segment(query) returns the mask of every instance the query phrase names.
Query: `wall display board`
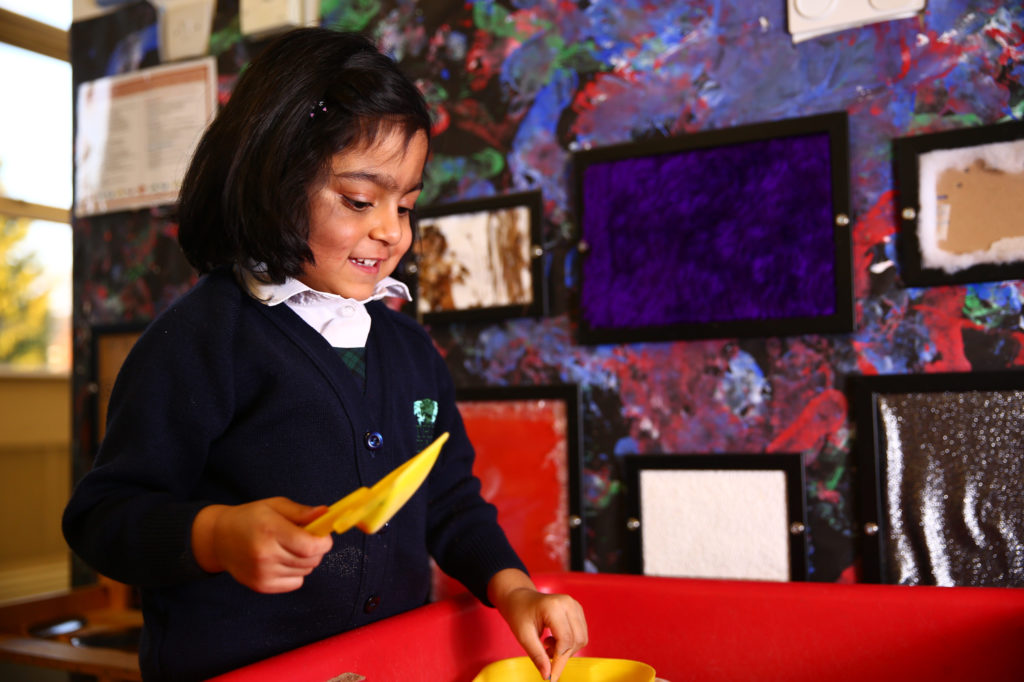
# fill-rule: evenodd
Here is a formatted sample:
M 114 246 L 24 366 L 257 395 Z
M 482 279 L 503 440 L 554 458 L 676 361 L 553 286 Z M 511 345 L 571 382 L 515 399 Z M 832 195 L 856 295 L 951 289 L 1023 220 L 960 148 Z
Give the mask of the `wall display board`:
M 165 65 L 85 82 L 78 87 L 76 107 L 75 170 L 75 215 L 79 217 L 172 203 L 176 200 L 189 159 L 203 131 L 217 111 L 216 61 L 211 57 L 193 61 Z
M 1024 122 L 1011 122 L 901 138 L 892 143 L 895 170 L 899 191 L 902 257 L 901 272 L 905 284 L 924 286 L 1024 278 Z
M 494 320 L 512 317 L 541 316 L 547 313 L 546 290 L 540 257 L 543 253 L 540 243 L 542 209 L 540 192 L 525 192 L 425 207 L 416 211 L 417 235 L 414 246 L 417 293 L 417 312 L 425 322 L 445 322 L 461 320 Z
M 648 575 L 719 579 L 770 580 L 777 581 L 806 580 L 808 575 L 808 554 L 806 538 L 806 508 L 802 457 L 795 454 L 720 454 L 711 455 L 636 455 L 625 458 L 629 519 L 631 572 Z
M 578 388 L 574 385 L 541 385 L 535 386 L 462 389 L 457 392 L 457 402 L 476 454 L 474 473 L 482 482 L 482 496 L 497 507 L 499 521 L 513 546 L 531 572 L 554 572 L 583 569 L 585 531 L 581 506 L 581 427 Z M 463 588 L 435 568 L 434 596 L 440 598 Z
M 1024 586 L 1024 415 L 1024 371 L 855 377 L 851 382 L 857 438 L 856 453 L 860 474 L 864 581 L 913 585 Z
M 573 164 L 581 252 L 580 339 L 584 344 L 742 336 L 765 336 L 849 331 L 853 320 L 849 225 L 847 115 L 841 112 L 592 149 L 574 153 Z
M 839 378 L 847 375 L 977 370 L 1021 365 L 1021 280 L 917 289 L 904 287 L 899 188 L 892 173 L 893 138 L 1020 119 L 1023 78 L 1019 54 L 1024 15 L 1004 0 L 957 0 L 930 4 L 921 14 L 794 43 L 785 8 L 798 4 L 820 27 L 859 7 L 876 13 L 914 0 L 818 0 L 769 4 L 772 11 L 752 11 L 750 2 L 726 0 L 720 3 L 390 3 L 383 12 L 359 3 L 321 2 L 321 25 L 360 28 L 376 38 L 425 91 L 435 121 L 420 207 L 532 189 L 544 192 L 543 266 L 551 309 L 547 317 L 431 325 L 429 330 L 459 387 L 574 382 L 582 389 L 586 418 L 584 495 L 588 570 L 625 571 L 625 508 L 623 463 L 632 453 L 759 452 L 769 437 L 779 442 L 778 452 L 806 452 L 810 525 L 813 535 L 812 580 L 850 582 L 862 566 L 850 437 L 844 406 L 827 397 Z M 761 336 L 694 343 L 631 343 L 611 345 L 580 345 L 576 318 L 581 273 L 571 152 L 620 142 L 698 136 L 703 131 L 840 110 L 849 111 L 852 249 L 857 316 L 856 332 L 778 337 L 774 324 Z M 190 285 L 194 276 L 177 247 L 170 212 L 158 207 L 73 219 L 74 249 L 74 478 L 87 471 L 93 438 L 90 328 L 94 325 L 153 318 Z M 161 63 L 158 12 L 148 0 L 132 0 L 69 26 L 72 80 L 76 85 L 112 75 L 136 72 Z M 241 71 L 268 44 L 239 31 L 240 2 L 217 1 L 207 53 L 217 59 L 218 99 L 228 101 Z M 676 297 L 673 273 L 659 273 L 658 297 Z M 658 200 L 645 195 L 631 200 L 637 206 Z M 668 259 L 656 248 L 651 264 Z

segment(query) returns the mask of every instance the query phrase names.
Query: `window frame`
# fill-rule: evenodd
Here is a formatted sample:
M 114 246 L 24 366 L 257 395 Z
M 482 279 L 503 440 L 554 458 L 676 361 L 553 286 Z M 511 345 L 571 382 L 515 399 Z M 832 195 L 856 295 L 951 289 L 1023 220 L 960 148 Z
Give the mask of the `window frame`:
M 0 42 L 22 49 L 70 63 L 69 32 L 0 7 Z M 72 220 L 71 208 L 40 204 L 0 195 L 0 217 L 4 217 L 44 221 L 68 225 L 70 230 Z M 41 373 L 48 376 L 54 374 L 53 370 L 46 368 L 41 370 L 13 371 L 14 375 L 32 375 Z M 5 375 L 12 375 L 12 370 L 8 367 L 0 367 L 0 371 Z M 57 374 L 68 374 L 69 369 L 57 372 Z
M 63 61 L 69 62 L 69 37 L 66 31 L 5 9 L 0 8 L 0 43 L 4 43 Z M 24 218 L 70 224 L 71 220 L 70 207 L 65 208 L 29 202 L 8 197 L 0 196 L 0 214 L 16 218 Z

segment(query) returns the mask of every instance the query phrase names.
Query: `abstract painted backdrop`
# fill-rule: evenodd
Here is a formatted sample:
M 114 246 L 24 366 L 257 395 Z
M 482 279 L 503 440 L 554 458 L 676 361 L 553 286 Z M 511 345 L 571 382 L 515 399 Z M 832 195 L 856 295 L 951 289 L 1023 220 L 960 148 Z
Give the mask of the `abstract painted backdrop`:
M 794 45 L 786 31 L 785 3 L 774 0 L 706 0 L 656 3 L 625 0 L 321 1 L 323 25 L 368 31 L 419 83 L 437 115 L 435 139 L 423 204 L 539 189 L 544 195 L 544 269 L 551 286 L 551 316 L 489 324 L 458 323 L 430 328 L 460 387 L 576 383 L 583 396 L 584 497 L 589 570 L 622 570 L 624 459 L 639 453 L 802 452 L 806 461 L 812 581 L 856 581 L 858 523 L 846 376 L 996 369 L 1023 365 L 1022 283 L 1015 281 L 913 289 L 901 284 L 891 140 L 896 137 L 1021 119 L 1024 109 L 1024 9 L 1020 0 L 932 0 L 922 16 L 835 33 Z M 587 346 L 575 343 L 573 301 L 578 292 L 568 161 L 576 149 L 835 111 L 849 112 L 856 324 L 853 334 Z M 75 220 L 75 413 L 77 473 L 91 461 L 90 325 L 148 320 L 193 281 L 177 249 L 172 211 L 155 209 Z M 74 83 L 158 64 L 156 13 L 141 0 L 71 28 Z M 236 0 L 219 1 L 209 52 L 218 59 L 220 100 L 229 97 L 237 73 L 263 45 L 240 37 Z

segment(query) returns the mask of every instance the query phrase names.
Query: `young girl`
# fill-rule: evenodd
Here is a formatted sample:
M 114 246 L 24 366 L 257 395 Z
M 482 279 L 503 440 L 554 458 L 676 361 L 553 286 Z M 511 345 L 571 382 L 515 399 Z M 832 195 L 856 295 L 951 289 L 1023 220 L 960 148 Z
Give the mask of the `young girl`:
M 408 290 L 389 276 L 412 242 L 410 214 L 420 191 L 431 120 L 419 90 L 372 43 L 356 35 L 311 28 L 289 32 L 266 49 L 240 78 L 230 100 L 199 142 L 180 196 L 180 242 L 189 261 L 203 275 L 197 285 L 152 322 L 127 357 L 110 399 L 106 432 L 94 469 L 78 483 L 64 515 L 64 533 L 71 547 L 100 574 L 141 587 L 145 624 L 139 653 L 146 680 L 196 681 L 425 604 L 432 582 L 428 555 L 484 602 L 496 606 L 543 676 L 557 679 L 566 661 L 588 641 L 583 611 L 571 596 L 539 594 L 497 523 L 496 510 L 482 499 L 472 470 L 473 451 L 456 408 L 453 383 L 425 330 L 379 300 Z M 425 484 L 381 531 L 317 537 L 302 528 L 343 495 L 374 483 L 445 432 L 451 435 Z

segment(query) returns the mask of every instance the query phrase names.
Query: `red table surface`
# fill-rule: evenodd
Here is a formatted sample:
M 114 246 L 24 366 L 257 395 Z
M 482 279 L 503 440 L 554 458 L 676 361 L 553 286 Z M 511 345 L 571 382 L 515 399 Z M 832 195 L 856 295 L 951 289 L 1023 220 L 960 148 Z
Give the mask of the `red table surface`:
M 571 593 L 585 608 L 591 641 L 580 655 L 638 660 L 654 666 L 658 677 L 673 682 L 688 680 L 783 680 L 788 681 L 947 680 L 1024 681 L 1024 591 L 1010 588 L 946 587 L 702 580 L 607 574 L 563 573 L 534 576 L 542 591 Z M 348 671 L 364 675 L 369 682 L 469 682 L 489 662 L 523 654 L 499 615 L 466 595 L 461 595 L 291 651 L 216 678 L 220 682 L 268 681 L 287 682 L 325 682 Z

